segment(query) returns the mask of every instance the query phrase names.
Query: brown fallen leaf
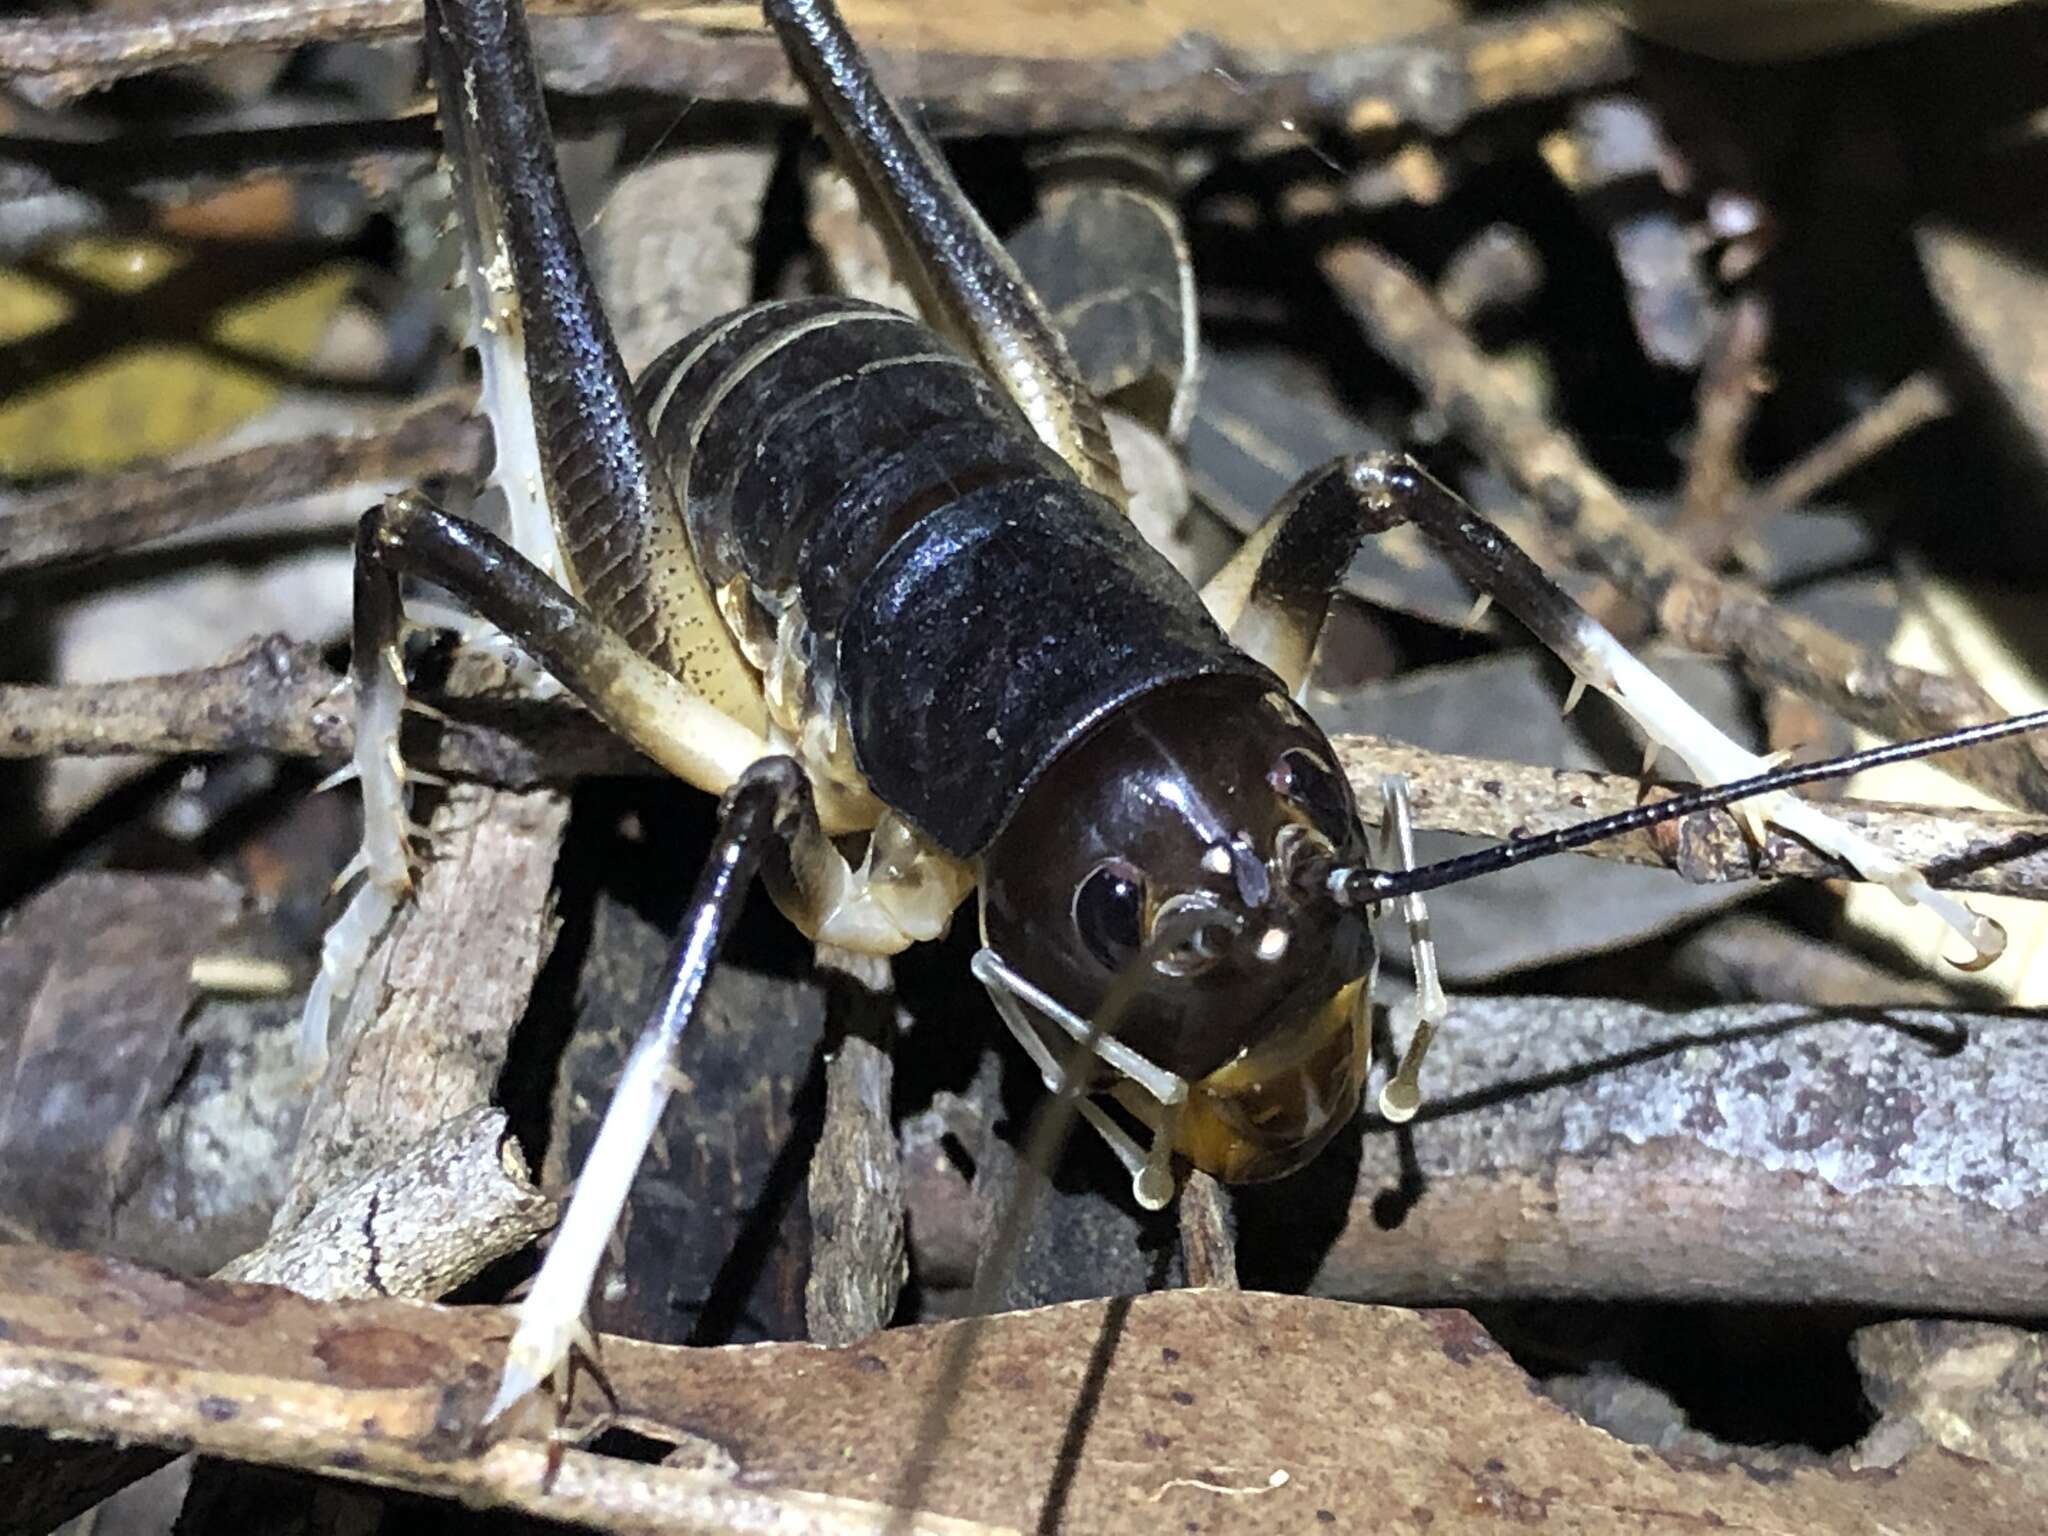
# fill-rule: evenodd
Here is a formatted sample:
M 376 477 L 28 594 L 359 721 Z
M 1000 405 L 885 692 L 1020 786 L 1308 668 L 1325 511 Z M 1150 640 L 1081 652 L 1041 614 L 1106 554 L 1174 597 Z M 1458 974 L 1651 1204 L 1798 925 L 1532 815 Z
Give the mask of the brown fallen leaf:
M 273 1288 L 180 1280 L 108 1260 L 23 1247 L 0 1249 L 0 1423 L 60 1436 L 121 1437 L 538 1513 L 603 1529 L 889 1529 L 892 1504 L 914 1487 L 918 1513 L 893 1529 L 1056 1528 L 1070 1531 L 1330 1529 L 1445 1532 L 1544 1523 L 1585 1534 L 1702 1529 L 1927 1532 L 2037 1532 L 2040 1485 L 2023 1475 L 1935 1447 L 1915 1447 L 1881 1470 L 1838 1461 L 1766 1474 L 1628 1447 L 1549 1401 L 1467 1314 L 1367 1307 L 1252 1293 L 1185 1290 L 886 1333 L 844 1350 L 794 1344 L 693 1351 L 607 1338 L 603 1351 L 625 1427 L 679 1449 L 659 1466 L 570 1449 L 551 1490 L 544 1489 L 546 1404 L 517 1409 L 502 1441 L 476 1452 L 469 1429 L 491 1390 L 508 1323 L 503 1313 L 381 1301 L 318 1304 Z M 980 1328 L 940 1439 L 923 1445 L 924 1414 L 960 1328 Z

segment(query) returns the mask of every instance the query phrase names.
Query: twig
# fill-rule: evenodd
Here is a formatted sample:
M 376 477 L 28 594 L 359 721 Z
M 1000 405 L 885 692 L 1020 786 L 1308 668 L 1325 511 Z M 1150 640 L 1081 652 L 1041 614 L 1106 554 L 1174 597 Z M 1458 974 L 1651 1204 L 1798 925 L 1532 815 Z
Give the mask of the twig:
M 1931 373 L 1920 371 L 1908 376 L 1871 407 L 1814 446 L 1755 491 L 1740 507 L 1741 528 L 1746 531 L 1771 517 L 1804 504 L 1821 489 L 1870 460 L 1921 427 L 1949 416 L 1954 406 L 1943 383 Z
M 1832 1009 L 1862 1009 L 1905 1006 L 1939 1006 L 1952 1000 L 1946 988 L 1926 979 L 1911 980 L 1888 973 L 1852 951 L 1765 918 L 1731 914 L 1710 923 L 1680 944 L 1670 957 L 1673 976 L 1709 988 L 1716 998 L 1727 1001 L 1789 1002 Z
M 1417 828 L 1504 839 L 1551 830 L 1628 808 L 1657 793 L 1657 787 L 1626 776 L 1510 763 L 1427 751 L 1370 735 L 1339 737 L 1334 744 L 1368 821 L 1378 814 L 1378 787 L 1388 773 L 1408 777 Z M 1925 869 L 1937 888 L 2048 898 L 2048 817 L 2013 812 L 1911 807 L 1853 800 L 1830 801 L 1828 811 L 1906 862 Z M 1731 811 L 1701 813 L 1583 851 L 1606 859 L 1671 868 L 1695 883 L 1782 877 L 1853 878 L 1850 872 L 1788 836 L 1774 832 L 1757 848 Z
M 353 740 L 352 706 L 338 676 L 321 661 L 317 647 L 276 635 L 251 641 L 216 666 L 191 672 L 97 684 L 0 686 L 0 757 L 27 759 L 67 755 L 94 756 L 264 750 L 341 762 Z
M 1593 998 L 1458 998 L 1431 1055 L 1424 1112 L 1405 1132 L 1369 1122 L 1355 1181 L 1340 1161 L 1326 1164 L 1342 1189 L 1291 1188 L 1287 1205 L 1314 1223 L 1333 1219 L 1327 1199 L 1352 1211 L 1312 1285 L 1316 1293 L 1366 1299 L 1582 1296 L 1793 1303 L 1830 1301 L 1915 1312 L 1966 1302 L 1970 1312 L 2033 1317 L 2048 1309 L 2048 1240 L 2036 1215 L 2048 1202 L 2048 1169 L 2031 1132 L 2048 1089 L 2048 1046 L 2032 1018 L 1929 1010 L 1839 1011 L 1780 1005 L 1719 1008 L 1688 1014 Z M 1278 1231 L 1261 1223 L 1261 1242 L 1287 1242 L 1285 1211 Z
M 554 1204 L 535 1189 L 501 1110 L 480 1105 L 454 1117 L 393 1159 L 319 1201 L 292 1227 L 220 1270 L 217 1278 L 282 1285 L 307 1297 L 334 1299 L 379 1295 L 436 1299 L 545 1232 L 554 1223 Z
M 277 635 L 251 640 L 217 665 L 188 672 L 98 684 L 0 686 L 0 760 L 63 756 L 172 755 L 262 750 L 338 765 L 346 760 L 353 744 L 353 702 L 342 677 L 323 662 L 318 647 Z M 439 706 L 465 715 L 433 728 L 407 732 L 407 761 L 449 776 L 515 789 L 569 781 L 588 774 L 648 772 L 652 766 L 575 706 L 532 704 L 488 681 L 455 676 Z
M 1183 1183 L 1177 1203 L 1185 1281 L 1190 1286 L 1238 1290 L 1240 1279 L 1227 1199 L 1218 1180 L 1203 1171 L 1193 1169 Z
M 1322 268 L 1377 348 L 1412 377 L 1432 407 L 1538 503 L 1550 527 L 1634 600 L 1654 612 L 1664 633 L 1693 650 L 1736 657 L 1759 678 L 1824 702 L 1854 723 L 1895 738 L 1918 736 L 2004 716 L 1996 702 L 1975 685 L 1891 662 L 1810 619 L 1784 611 L 1753 587 L 1718 577 L 1678 542 L 1635 515 L 1614 486 L 1589 462 L 1569 435 L 1529 406 L 1414 276 L 1384 252 L 1355 239 L 1323 252 Z M 2037 744 L 2021 741 L 1959 754 L 1949 762 L 1950 771 L 2013 803 L 2048 810 L 2048 766 Z
M 1151 56 L 1123 47 L 1120 56 L 1076 56 L 1070 36 L 1039 58 L 981 50 L 971 23 L 946 30 L 950 51 L 870 50 L 883 84 L 901 83 L 933 117 L 1002 132 L 1247 128 L 1286 118 L 1306 124 L 1449 132 L 1477 113 L 1616 81 L 1631 67 L 1624 34 L 1613 19 L 1592 6 L 1554 3 L 1505 17 L 1288 60 L 1250 46 L 1237 50 L 1196 32 L 1164 39 Z M 0 77 L 19 76 L 42 97 L 70 96 L 128 75 L 250 51 L 273 51 L 314 42 L 414 36 L 421 23 L 412 0 L 319 0 L 303 5 L 231 0 L 213 7 L 142 19 L 85 16 L 0 23 Z M 647 92 L 705 101 L 801 105 L 779 46 L 766 32 L 693 25 L 588 3 L 543 7 L 535 35 L 545 80 L 552 89 L 580 94 Z
M 700 1466 L 653 1466 L 548 1444 L 545 1404 L 524 1435 L 479 1447 L 462 1417 L 482 1360 L 501 1347 L 506 1325 L 499 1313 L 388 1301 L 314 1302 L 277 1287 L 187 1280 L 92 1256 L 17 1246 L 0 1253 L 0 1308 L 13 1324 L 35 1317 L 37 1330 L 0 1339 L 0 1423 L 43 1430 L 54 1437 L 176 1446 L 259 1465 L 296 1467 L 480 1506 L 496 1506 L 583 1528 L 626 1533 L 790 1532 L 802 1536 L 995 1536 L 1006 1528 L 895 1509 L 870 1497 L 811 1492 L 798 1474 L 765 1486 L 741 1484 L 710 1455 Z M 17 1487 L 8 1512 L 10 1530 L 38 1530 L 63 1513 L 65 1490 Z M 664 1359 L 715 1360 L 723 1351 L 686 1352 L 607 1338 L 604 1360 L 632 1366 L 646 1350 Z M 61 1312 L 71 1325 L 51 1332 L 40 1325 Z M 677 1428 L 675 1442 L 716 1448 Z
M 0 758 L 264 750 L 340 763 L 353 745 L 352 704 L 315 648 L 272 637 L 254 642 L 215 668 L 119 683 L 49 687 L 0 687 Z M 1410 777 L 1420 827 L 1497 838 L 1550 829 L 1631 806 L 1656 789 L 1633 778 L 1429 752 L 1377 737 L 1350 735 L 1336 745 L 1369 813 L 1382 775 L 1396 771 Z M 435 704 L 459 717 L 407 741 L 408 761 L 451 776 L 512 789 L 571 783 L 586 775 L 658 772 L 572 703 L 519 701 L 496 678 L 458 670 Z M 2026 896 L 2048 894 L 2048 818 L 2021 813 L 1841 801 L 1831 809 L 1898 856 L 1928 870 L 1937 887 Z M 1673 868 L 1696 882 L 1797 876 L 1851 879 L 1850 873 L 1782 834 L 1753 850 L 1732 814 L 1714 811 L 1584 851 L 1592 856 Z
M 272 1229 L 287 1231 L 339 1186 L 357 1179 L 390 1148 L 420 1141 L 452 1115 L 490 1102 L 510 1040 L 554 931 L 547 913 L 556 857 L 567 820 L 567 796 L 552 791 L 514 792 L 459 785 L 431 818 L 432 857 L 416 889 L 364 966 L 346 1020 L 338 1024 L 328 1069 L 314 1092 L 293 1158 L 292 1183 Z
M 29 498 L 0 511 L 0 574 L 108 553 L 223 519 L 242 511 L 360 485 L 392 487 L 436 473 L 476 476 L 485 467 L 489 437 L 484 423 L 472 415 L 473 395 L 465 391 L 412 408 L 389 422 L 358 431 L 266 444 L 203 462 L 169 467 L 159 465 L 90 479 Z
M 224 1267 L 217 1278 L 279 1284 L 309 1298 L 327 1300 L 378 1295 L 435 1300 L 546 1231 L 554 1216 L 554 1204 L 534 1191 L 516 1146 L 508 1140 L 503 1111 L 482 1106 L 445 1123 L 417 1144 L 315 1205 L 298 1224 Z M 31 1508 L 49 1498 L 44 1524 L 55 1524 L 157 1469 L 168 1457 L 154 1448 L 85 1446 L 57 1459 L 18 1459 L 12 1471 Z M 33 1528 L 37 1521 L 18 1506 L 11 1512 L 13 1529 Z
M 808 1172 L 808 1196 L 813 1228 L 810 1272 L 804 1286 L 808 1337 L 819 1344 L 852 1344 L 886 1326 L 894 1314 L 906 1275 L 903 1174 L 890 1112 L 891 1059 L 886 1051 L 858 1035 L 848 1035 L 827 1065 L 825 1122 Z
M 1541 287 L 1544 275 L 1541 255 L 1527 234 L 1513 225 L 1498 222 L 1480 230 L 1450 255 L 1435 288 L 1440 304 L 1462 324 L 1469 325 L 1493 313 L 1522 305 Z
M 1754 293 L 1738 300 L 1724 316 L 1703 367 L 1696 394 L 1696 419 L 1675 528 L 1702 561 L 1712 565 L 1733 542 L 1728 525 L 1735 512 L 1742 487 L 1741 451 L 1759 392 L 1759 378 L 1770 330 L 1768 306 Z

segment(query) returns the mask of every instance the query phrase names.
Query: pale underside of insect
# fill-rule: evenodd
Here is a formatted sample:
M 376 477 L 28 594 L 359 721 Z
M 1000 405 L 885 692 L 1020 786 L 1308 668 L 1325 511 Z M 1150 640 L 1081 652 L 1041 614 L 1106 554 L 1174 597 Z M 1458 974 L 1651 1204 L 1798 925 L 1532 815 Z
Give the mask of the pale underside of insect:
M 979 891 L 978 977 L 1051 1086 L 1075 1071 L 1115 1102 L 1078 1105 L 1129 1168 L 1141 1204 L 1167 1203 L 1175 1157 L 1229 1180 L 1271 1177 L 1301 1164 L 1356 1112 L 1367 1074 L 1374 910 L 1398 906 L 1418 955 L 1411 1043 L 1379 1104 L 1395 1120 L 1415 1113 L 1421 1057 L 1447 1006 L 1434 975 L 1418 891 L 1446 876 L 1378 869 L 1328 740 L 1294 702 L 1333 591 L 1361 538 L 1412 521 L 1480 593 L 1499 602 L 1722 798 L 1808 842 L 1947 919 L 1981 960 L 1997 953 L 1998 931 L 1812 804 L 1744 783 L 1771 768 L 1704 720 L 1459 499 L 1401 456 L 1348 457 L 1302 480 L 1226 567 L 1197 594 L 1131 529 L 1105 420 L 1048 313 L 930 147 L 881 94 L 829 0 L 769 0 L 767 6 L 829 139 L 921 301 L 926 323 L 846 299 L 761 304 L 708 325 L 629 379 L 600 310 L 557 176 L 523 18 L 503 0 L 443 0 L 428 7 L 428 53 L 465 228 L 466 272 L 511 544 L 408 496 L 367 515 L 359 532 L 353 673 L 365 818 L 361 886 L 330 933 L 304 1019 L 309 1045 L 323 1048 L 328 1014 L 411 885 L 406 769 L 399 755 L 401 575 L 428 576 L 487 619 L 638 749 L 725 805 L 659 1007 L 632 1051 L 513 1339 L 493 1417 L 562 1366 L 580 1336 L 589 1287 L 673 1083 L 672 1063 L 740 896 L 759 871 L 788 917 L 811 938 L 880 956 L 941 935 L 968 894 Z M 1409 863 L 1400 787 L 1388 786 L 1389 853 Z M 1568 835 L 1503 850 L 1510 857 L 1576 846 Z M 1660 820 L 1707 802 L 1680 798 L 1645 812 Z

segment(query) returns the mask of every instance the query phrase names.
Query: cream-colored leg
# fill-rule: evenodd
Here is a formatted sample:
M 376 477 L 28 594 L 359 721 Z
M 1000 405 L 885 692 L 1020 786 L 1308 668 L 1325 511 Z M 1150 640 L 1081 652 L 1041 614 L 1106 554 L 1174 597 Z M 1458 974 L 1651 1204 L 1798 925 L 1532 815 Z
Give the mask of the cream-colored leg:
M 1157 1065 L 1071 1010 L 1015 972 L 991 948 L 984 947 L 976 953 L 970 969 L 987 990 L 1002 1019 L 1040 1071 L 1048 1091 L 1061 1092 L 1066 1072 L 1024 1009 L 1028 1007 L 1153 1098 L 1160 1107 L 1150 1151 L 1140 1149 L 1134 1139 L 1085 1094 L 1077 1100 L 1077 1108 L 1133 1176 L 1133 1196 L 1143 1209 L 1162 1210 L 1172 1197 L 1171 1160 L 1176 1124 L 1188 1093 L 1187 1080 Z
M 1414 1016 L 1408 1043 L 1394 1077 L 1380 1090 L 1379 1105 L 1382 1116 L 1394 1124 L 1411 1120 L 1420 1106 L 1419 1072 L 1438 1028 L 1449 1017 L 1448 1001 L 1442 987 L 1426 908 L 1419 893 L 1400 897 L 1400 909 L 1407 928 L 1411 960 L 1415 977 Z M 1390 858 L 1400 870 L 1416 868 L 1413 823 L 1406 777 L 1390 774 L 1382 780 L 1384 814 L 1381 832 L 1382 858 Z
M 365 842 L 349 873 L 364 871 L 366 882 L 324 943 L 321 971 L 301 1017 L 302 1038 L 314 1059 L 324 1051 L 331 1008 L 345 997 L 377 936 L 409 889 L 406 771 L 397 744 L 406 683 L 398 648 L 403 621 L 402 575 L 428 576 L 502 631 L 624 739 L 685 781 L 710 793 L 724 793 L 752 763 L 770 754 L 769 742 L 694 694 L 686 685 L 644 658 L 541 571 L 500 540 L 412 495 L 401 495 L 366 515 L 358 529 L 353 679 L 359 712 L 353 770 L 364 786 Z M 829 794 L 818 809 L 826 831 L 858 829 L 860 809 L 844 794 Z

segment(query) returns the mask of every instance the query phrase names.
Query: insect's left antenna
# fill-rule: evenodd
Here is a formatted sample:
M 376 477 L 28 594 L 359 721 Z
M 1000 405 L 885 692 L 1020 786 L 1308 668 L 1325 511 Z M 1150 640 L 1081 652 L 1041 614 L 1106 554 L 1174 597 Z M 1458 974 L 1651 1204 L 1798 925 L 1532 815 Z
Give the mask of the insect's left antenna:
M 1806 764 L 1786 766 L 1746 778 L 1690 790 L 1617 813 L 1408 870 L 1382 870 L 1356 865 L 1334 866 L 1326 873 L 1332 897 L 1345 906 L 1369 905 L 1447 886 L 1757 796 L 2048 728 L 2048 709 Z M 1997 933 L 1989 948 L 1980 942 L 1978 957 L 1963 966 L 1979 970 L 2001 954 L 2004 934 L 1989 919 L 1976 920 Z
M 1994 741 L 2048 727 L 2048 709 L 1808 764 L 1786 767 L 1685 792 L 1582 823 L 1418 867 L 1385 870 L 1355 863 L 1302 868 L 1301 878 L 1321 884 L 1340 906 L 1363 907 L 1401 899 L 1758 796 L 1781 794 L 1795 786 Z M 1940 916 L 1960 931 L 1975 951 L 1969 961 L 1952 961 L 1962 970 L 1982 970 L 2003 954 L 2007 938 L 2002 926 L 1945 895 Z M 1418 1077 L 1434 1029 L 1419 1025 L 1393 1079 L 1380 1094 L 1381 1113 L 1396 1123 L 1411 1118 L 1419 1104 Z M 1911 871 L 1917 900 L 1935 900 L 1918 871 Z

